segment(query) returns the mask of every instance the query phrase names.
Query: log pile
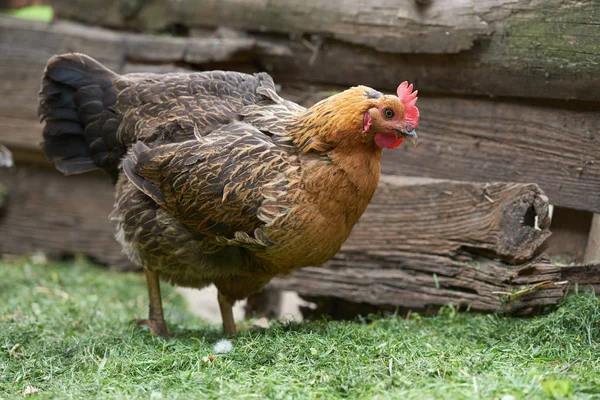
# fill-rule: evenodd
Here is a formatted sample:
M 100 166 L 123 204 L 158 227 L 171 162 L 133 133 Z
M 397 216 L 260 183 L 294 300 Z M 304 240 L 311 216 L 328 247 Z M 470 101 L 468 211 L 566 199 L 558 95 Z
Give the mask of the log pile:
M 538 310 L 540 306 L 554 304 L 576 283 L 583 289 L 600 288 L 600 265 L 566 267 L 552 264 L 542 252 L 549 235 L 548 199 L 536 184 L 498 183 L 487 184 L 403 177 L 384 175 L 372 202 L 339 253 L 323 266 L 305 268 L 285 277 L 275 279 L 270 288 L 296 291 L 307 298 L 333 297 L 352 302 L 388 307 L 399 305 L 413 310 L 448 304 L 463 305 L 479 311 L 492 311 L 502 308 L 511 313 L 526 314 Z M 0 175 L 0 184 L 6 187 L 10 195 L 4 215 L 0 221 L 0 253 L 25 254 L 42 250 L 55 259 L 82 253 L 98 262 L 120 269 L 136 269 L 124 256 L 114 237 L 114 225 L 107 219 L 113 203 L 112 184 L 101 174 L 64 177 L 51 169 L 21 166 Z
M 458 0 L 426 3 L 374 0 L 367 10 L 356 0 L 290 2 L 188 1 L 53 0 L 57 20 L 51 23 L 19 20 L 0 15 L 0 81 L 0 141 L 11 149 L 18 167 L 0 171 L 4 209 L 0 214 L 0 253 L 21 254 L 41 250 L 56 258 L 80 253 L 118 269 L 132 269 L 113 239 L 113 227 L 108 217 L 113 202 L 111 185 L 100 173 L 66 178 L 54 171 L 39 151 L 40 126 L 36 116 L 38 82 L 48 57 L 65 52 L 86 52 L 117 72 L 229 69 L 247 72 L 268 71 L 282 87 L 282 95 L 308 106 L 323 97 L 360 83 L 391 93 L 402 79 L 414 82 L 420 93 L 420 147 L 385 153 L 382 168 L 384 175 L 374 200 L 338 255 L 323 266 L 307 268 L 273 281 L 271 288 L 293 290 L 308 298 L 326 299 L 333 315 L 351 302 L 380 307 L 428 308 L 450 303 L 482 311 L 502 310 L 525 315 L 555 302 L 575 284 L 596 289 L 600 284 L 599 264 L 562 266 L 550 261 L 545 252 L 548 242 L 554 255 L 561 252 L 562 237 L 580 237 L 572 253 L 583 254 L 590 226 L 598 226 L 588 243 L 597 242 L 600 226 L 592 213 L 600 213 L 600 95 L 600 54 L 595 27 L 599 11 L 592 0 L 565 3 L 559 0 L 474 2 Z M 549 203 L 557 207 L 557 241 L 550 241 Z M 588 244 L 586 260 L 593 261 L 598 248 Z M 572 223 L 575 211 L 583 223 Z
M 141 31 L 159 31 L 176 26 L 192 33 L 220 26 L 241 30 L 271 41 L 288 45 L 294 57 L 258 57 L 268 71 L 291 80 L 347 86 L 360 83 L 377 88 L 396 88 L 400 76 L 415 83 L 422 92 L 600 101 L 600 78 L 596 72 L 600 56 L 597 40 L 598 7 L 594 0 L 567 2 L 559 0 L 524 1 L 503 0 L 483 1 L 431 1 L 426 6 L 411 0 L 396 1 L 374 0 L 366 3 L 356 0 L 314 0 L 298 2 L 270 2 L 235 0 L 217 1 L 173 0 L 138 1 L 54 0 L 57 17 L 120 29 L 131 29 Z
M 448 304 L 488 312 L 500 309 L 517 314 L 527 314 L 545 305 L 554 304 L 576 282 L 582 287 L 600 289 L 600 265 L 567 267 L 552 264 L 542 252 L 549 235 L 548 199 L 535 184 L 495 183 L 487 184 L 389 176 L 383 176 L 380 186 L 370 205 L 340 252 L 323 266 L 296 270 L 288 277 L 276 278 L 271 287 L 296 291 L 303 297 L 313 298 L 332 297 L 350 302 L 384 306 L 398 305 L 413 310 Z
M 390 174 L 420 176 L 469 181 L 511 181 L 524 183 L 535 182 L 547 193 L 553 205 L 574 209 L 600 212 L 600 138 L 600 111 L 588 103 L 575 107 L 571 104 L 535 104 L 530 102 L 426 95 L 420 97 L 419 104 L 423 117 L 419 132 L 421 146 L 415 151 L 411 149 L 400 155 L 390 153 L 383 161 L 383 171 Z M 277 42 L 251 37 L 234 37 L 218 34 L 204 38 L 166 38 L 91 28 L 68 22 L 49 24 L 32 21 L 22 21 L 0 16 L 0 51 L 7 56 L 0 71 L 0 78 L 5 84 L 0 89 L 0 128 L 3 143 L 16 148 L 38 151 L 39 133 L 36 111 L 40 77 L 47 59 L 52 55 L 72 51 L 88 52 L 117 72 L 154 71 L 158 72 L 200 66 L 204 69 L 220 68 L 253 71 L 253 60 L 271 58 L 296 59 L 299 49 L 293 49 L 295 41 Z M 361 82 L 360 78 L 350 74 L 347 82 Z M 356 65 L 347 57 L 338 65 Z M 394 86 L 390 83 L 387 87 L 392 91 Z

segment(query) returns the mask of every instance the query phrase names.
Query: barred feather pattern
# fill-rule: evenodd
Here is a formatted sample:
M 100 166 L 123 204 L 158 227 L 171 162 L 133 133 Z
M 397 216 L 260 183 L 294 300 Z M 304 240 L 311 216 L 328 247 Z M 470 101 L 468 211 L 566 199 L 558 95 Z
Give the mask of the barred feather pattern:
M 270 75 L 215 71 L 185 74 L 115 74 L 87 56 L 73 54 L 54 57 L 47 66 L 40 94 L 40 116 L 57 127 L 76 126 L 75 132 L 45 129 L 45 147 L 61 171 L 77 173 L 102 167 L 117 178 L 115 204 L 111 217 L 117 224 L 117 239 L 134 262 L 159 272 L 161 277 L 177 285 L 200 288 L 213 283 L 231 299 L 242 299 L 259 290 L 274 276 L 300 267 L 321 264 L 337 252 L 371 199 L 378 182 L 380 149 L 373 146 L 364 146 L 366 138 L 352 133 L 361 130 L 362 114 L 371 103 L 364 88 L 355 88 L 345 97 L 333 101 L 339 106 L 344 105 L 337 121 L 330 103 L 308 110 L 279 96 Z M 344 138 L 342 146 L 334 147 L 336 131 Z M 62 148 L 75 138 L 78 147 Z M 356 146 L 366 147 L 356 154 Z

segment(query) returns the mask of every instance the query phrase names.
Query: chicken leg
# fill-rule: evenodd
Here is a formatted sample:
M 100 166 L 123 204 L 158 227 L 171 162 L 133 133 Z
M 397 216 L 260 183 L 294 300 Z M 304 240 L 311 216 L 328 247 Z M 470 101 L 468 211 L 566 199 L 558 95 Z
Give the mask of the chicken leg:
M 158 272 L 154 272 L 144 267 L 148 287 L 149 305 L 149 319 L 136 319 L 135 322 L 139 325 L 148 325 L 150 328 L 150 333 L 164 337 L 168 337 L 169 335 L 165 321 L 163 312 L 159 276 Z
M 233 313 L 232 307 L 234 302 L 220 291 L 218 293 L 218 301 L 221 313 L 223 324 L 223 331 L 226 335 L 230 336 L 234 336 L 236 333 L 236 328 Z

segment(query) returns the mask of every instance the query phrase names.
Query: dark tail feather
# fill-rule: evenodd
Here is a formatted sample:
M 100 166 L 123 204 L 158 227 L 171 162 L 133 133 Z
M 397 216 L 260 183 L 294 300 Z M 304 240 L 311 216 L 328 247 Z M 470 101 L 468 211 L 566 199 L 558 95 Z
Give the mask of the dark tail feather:
M 112 82 L 118 75 L 90 57 L 83 54 L 72 53 L 51 57 L 44 72 L 39 98 L 38 114 L 45 123 L 43 134 L 43 150 L 55 164 L 57 169 L 67 175 L 86 172 L 102 167 L 116 179 L 119 161 L 126 149 L 115 139 L 120 121 L 114 112 L 117 94 Z

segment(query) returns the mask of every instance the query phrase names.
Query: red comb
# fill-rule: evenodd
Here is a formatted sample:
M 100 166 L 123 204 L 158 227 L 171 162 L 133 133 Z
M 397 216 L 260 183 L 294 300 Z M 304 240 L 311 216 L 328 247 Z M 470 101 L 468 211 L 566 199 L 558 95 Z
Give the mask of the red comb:
M 417 96 L 418 92 L 417 90 L 413 91 L 413 86 L 406 81 L 401 83 L 397 89 L 397 94 L 400 101 L 404 104 L 405 114 L 405 118 L 408 123 L 414 128 L 418 127 L 419 119 L 419 110 L 415 105 L 418 98 Z

